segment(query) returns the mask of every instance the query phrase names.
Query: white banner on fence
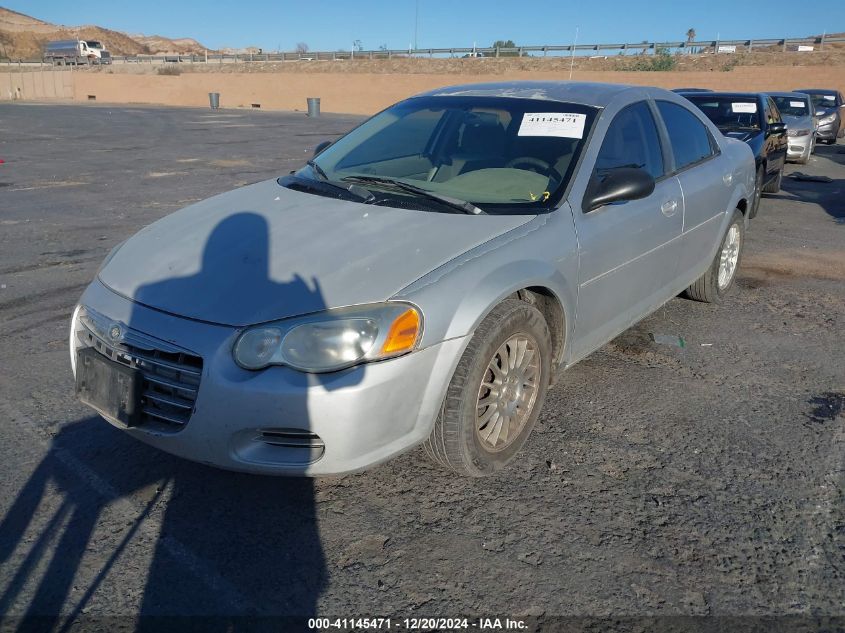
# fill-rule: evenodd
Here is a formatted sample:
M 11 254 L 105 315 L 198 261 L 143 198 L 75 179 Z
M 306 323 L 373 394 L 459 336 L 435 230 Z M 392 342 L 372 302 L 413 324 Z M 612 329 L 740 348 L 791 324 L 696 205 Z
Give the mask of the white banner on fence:
M 721 53 L 735 53 L 736 51 L 736 46 L 734 45 L 719 45 L 718 48 L 718 52 Z

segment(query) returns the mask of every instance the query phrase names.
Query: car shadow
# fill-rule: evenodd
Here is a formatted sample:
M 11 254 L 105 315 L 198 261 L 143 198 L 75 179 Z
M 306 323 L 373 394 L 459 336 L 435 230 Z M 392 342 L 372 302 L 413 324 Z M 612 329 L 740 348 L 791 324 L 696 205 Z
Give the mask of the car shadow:
M 837 222 L 845 222 L 845 179 L 839 178 L 834 178 L 829 182 L 824 182 L 809 180 L 802 180 L 791 176 L 796 173 L 812 175 L 812 166 L 796 165 L 792 173 L 784 177 L 782 181 L 782 190 L 785 194 L 767 194 L 766 198 L 788 201 L 795 201 L 796 196 L 800 201 L 817 204 Z M 838 144 L 832 145 L 816 145 L 815 155 L 832 161 L 840 165 L 845 165 L 845 146 Z
M 132 439 L 95 415 L 62 425 L 41 462 L 36 466 L 0 523 L 0 564 L 23 557 L 8 579 L 0 580 L 0 614 L 17 613 L 16 628 L 64 631 L 84 620 L 106 577 L 119 565 L 122 576 L 133 563 L 126 549 L 139 533 L 160 522 L 143 586 L 136 631 L 200 629 L 204 631 L 227 631 L 242 627 L 247 617 L 252 631 L 258 622 L 273 630 L 304 630 L 307 618 L 317 614 L 317 601 L 328 579 L 316 516 L 313 481 L 309 479 L 257 476 L 219 470 L 173 457 Z M 249 284 L 281 301 L 299 301 L 311 305 L 325 305 L 317 285 L 310 287 L 297 276 L 288 284 L 270 280 L 268 264 L 272 249 L 266 221 L 257 214 L 242 211 L 223 220 L 206 240 L 202 266 L 196 275 L 159 281 L 158 288 L 141 288 L 141 296 L 191 292 L 195 287 L 213 288 L 214 276 L 248 258 Z M 134 517 L 129 524 L 113 525 L 115 548 L 93 562 L 87 554 L 94 533 L 99 532 L 115 513 Z M 285 404 L 284 417 L 309 423 L 306 389 L 299 401 Z M 98 565 L 90 584 L 73 589 L 83 563 L 87 572 Z M 106 591 L 114 591 L 114 577 Z M 132 329 L 137 317 L 125 325 Z M 209 370 L 206 361 L 203 379 Z

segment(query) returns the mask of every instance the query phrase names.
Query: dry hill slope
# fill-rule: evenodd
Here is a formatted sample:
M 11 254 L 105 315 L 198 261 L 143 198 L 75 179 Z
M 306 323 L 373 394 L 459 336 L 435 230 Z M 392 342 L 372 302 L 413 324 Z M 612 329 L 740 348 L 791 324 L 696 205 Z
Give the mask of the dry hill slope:
M 25 59 L 40 58 L 45 43 L 52 40 L 76 38 L 101 41 L 113 55 L 129 55 L 167 53 L 198 53 L 204 51 L 205 47 L 195 40 L 188 38 L 172 39 L 161 36 L 131 36 L 124 33 L 93 25 L 70 27 L 52 24 L 5 8 L 0 7 L 0 58 Z

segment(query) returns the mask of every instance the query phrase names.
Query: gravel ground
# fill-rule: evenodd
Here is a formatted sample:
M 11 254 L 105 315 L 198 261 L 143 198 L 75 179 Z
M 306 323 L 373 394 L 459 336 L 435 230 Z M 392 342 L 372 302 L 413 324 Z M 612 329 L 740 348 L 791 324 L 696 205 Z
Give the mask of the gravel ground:
M 67 353 L 67 326 L 71 308 L 108 250 L 143 226 L 193 201 L 297 167 L 309 156 L 309 148 L 354 126 L 355 117 L 159 108 L 5 105 L 0 110 L 0 260 L 0 614 L 11 616 L 0 627 L 14 629 L 23 615 L 69 615 L 82 628 L 134 628 L 134 616 L 203 616 L 202 630 L 232 630 L 247 622 L 239 616 L 531 616 L 532 626 L 633 630 L 703 627 L 717 619 L 676 620 L 668 616 L 743 617 L 721 621 L 720 629 L 767 622 L 766 630 L 816 630 L 821 618 L 845 617 L 845 345 L 845 154 L 841 146 L 820 146 L 809 166 L 789 166 L 786 171 L 828 176 L 833 182 L 804 182 L 785 177 L 782 193 L 766 196 L 749 232 L 738 287 L 722 306 L 676 299 L 570 370 L 552 391 L 533 435 L 515 465 L 491 478 L 467 481 L 439 471 L 417 450 L 364 474 L 321 480 L 264 478 L 223 472 L 173 458 L 134 441 L 96 417 L 74 400 Z M 681 336 L 685 347 L 653 343 L 652 334 Z M 269 619 L 274 630 L 289 630 L 301 624 Z M 170 620 L 148 619 L 138 628 L 155 630 Z M 559 620 L 556 616 L 615 619 Z

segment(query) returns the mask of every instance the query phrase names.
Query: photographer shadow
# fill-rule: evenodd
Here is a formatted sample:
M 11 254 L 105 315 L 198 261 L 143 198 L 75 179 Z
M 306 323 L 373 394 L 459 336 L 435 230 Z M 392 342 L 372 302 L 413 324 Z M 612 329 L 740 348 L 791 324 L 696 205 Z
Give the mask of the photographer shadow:
M 126 550 L 146 521 L 148 530 L 160 521 L 140 600 L 137 630 L 154 631 L 191 628 L 206 631 L 230 631 L 249 621 L 252 630 L 257 621 L 274 630 L 304 630 L 307 618 L 317 615 L 317 601 L 328 579 L 319 532 L 312 479 L 248 475 L 218 470 L 176 458 L 135 441 L 95 416 L 64 425 L 53 440 L 49 451 L 17 494 L 16 500 L 0 524 L 0 565 L 29 544 L 27 538 L 36 529 L 35 540 L 7 582 L 0 583 L 0 614 L 20 610 L 22 601 L 27 603 L 18 630 L 25 630 L 33 621 L 48 622 L 41 630 L 65 630 L 90 609 L 90 602 L 102 600 L 106 575 L 132 574 L 133 557 Z M 316 282 L 313 288 L 297 276 L 288 284 L 269 279 L 270 241 L 266 220 L 258 214 L 242 211 L 221 221 L 207 237 L 199 273 L 188 277 L 167 279 L 139 289 L 136 298 L 174 296 L 205 302 L 206 308 L 254 293 L 279 305 L 307 306 L 307 312 L 326 307 Z M 82 566 L 93 566 L 87 555 L 93 534 L 103 527 L 104 510 L 111 514 L 131 507 L 133 516 L 107 556 L 97 559 L 92 581 L 80 586 L 81 597 L 71 591 Z M 280 419 L 308 421 L 307 391 L 303 387 L 301 399 L 279 411 Z M 48 498 L 58 494 L 58 508 L 52 510 Z M 321 379 L 303 376 L 303 386 Z M 36 586 L 31 598 L 25 588 Z M 113 577 L 107 591 L 115 591 Z M 134 314 L 127 327 L 136 326 Z

